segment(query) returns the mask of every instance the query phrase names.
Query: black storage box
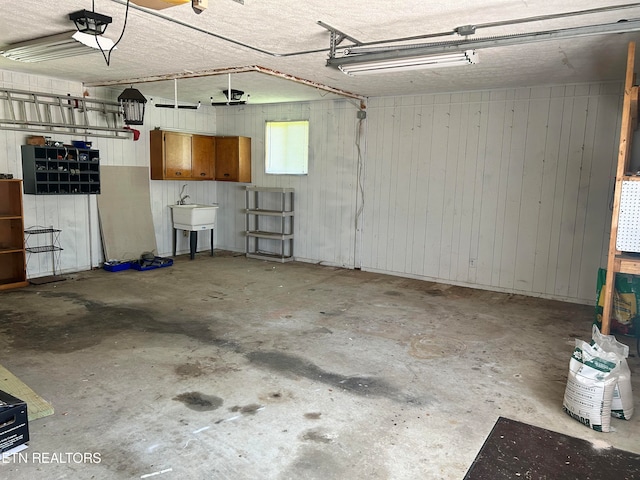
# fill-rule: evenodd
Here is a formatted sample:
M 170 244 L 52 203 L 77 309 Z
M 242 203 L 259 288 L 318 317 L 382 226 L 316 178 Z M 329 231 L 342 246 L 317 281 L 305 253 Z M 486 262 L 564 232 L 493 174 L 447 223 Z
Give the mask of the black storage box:
M 28 441 L 29 439 L 27 408 L 27 403 L 7 393 L 0 390 L 0 453 L 10 450 Z

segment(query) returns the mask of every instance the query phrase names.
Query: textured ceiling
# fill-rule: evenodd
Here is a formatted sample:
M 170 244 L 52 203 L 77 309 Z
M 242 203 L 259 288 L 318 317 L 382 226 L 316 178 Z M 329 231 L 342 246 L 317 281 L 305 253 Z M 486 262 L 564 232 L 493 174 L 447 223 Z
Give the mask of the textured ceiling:
M 332 4 L 316 0 L 248 0 L 242 5 L 232 0 L 209 0 L 209 7 L 198 16 L 188 4 L 151 12 L 130 7 L 123 37 L 108 66 L 99 53 L 61 60 L 27 64 L 0 57 L 0 69 L 38 74 L 83 82 L 93 85 L 117 81 L 132 82 L 149 98 L 175 99 L 174 80 L 143 83 L 140 79 L 161 78 L 253 66 L 305 80 L 306 84 L 255 71 L 178 79 L 177 86 L 179 104 L 225 100 L 221 91 L 229 86 L 249 93 L 249 103 L 267 103 L 335 98 L 341 90 L 362 96 L 385 96 L 566 83 L 619 80 L 623 79 L 627 42 L 640 39 L 640 33 L 610 34 L 518 45 L 478 49 L 478 65 L 356 77 L 350 77 L 326 65 L 330 33 L 316 22 L 321 21 L 364 43 L 449 32 L 462 25 L 479 25 L 475 38 L 640 19 L 640 4 L 579 0 L 552 1 L 474 0 L 453 1 L 409 0 L 358 0 Z M 83 8 L 114 17 L 104 36 L 117 40 L 123 30 L 127 0 L 1 0 L 0 5 L 0 46 L 74 29 L 67 14 Z M 592 14 L 566 16 L 557 19 L 518 23 L 512 20 L 621 5 L 634 7 Z M 420 40 L 424 43 L 460 39 L 456 34 Z M 504 22 L 505 26 L 481 27 L 494 22 Z M 330 88 L 313 88 L 314 84 Z

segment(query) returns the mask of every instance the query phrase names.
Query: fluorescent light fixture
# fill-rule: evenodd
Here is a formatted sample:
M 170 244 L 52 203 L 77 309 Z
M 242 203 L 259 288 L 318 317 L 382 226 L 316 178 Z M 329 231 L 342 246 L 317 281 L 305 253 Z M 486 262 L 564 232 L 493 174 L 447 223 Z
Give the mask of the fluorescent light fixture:
M 366 58 L 366 55 L 355 56 L 349 59 L 349 63 L 342 63 L 337 66 L 342 72 L 348 75 L 364 75 L 389 72 L 407 71 L 411 70 L 437 68 L 466 65 L 478 63 L 478 56 L 474 50 L 467 50 L 467 51 L 438 55 L 427 55 L 401 58 L 397 57 L 386 59 L 367 62 L 365 61 L 357 61 L 362 58 Z M 342 57 L 341 60 L 343 60 L 348 57 Z
M 9 59 L 22 62 L 40 62 L 78 56 L 93 53 L 99 51 L 108 51 L 114 46 L 114 42 L 106 37 L 98 36 L 77 31 L 72 31 L 63 33 L 18 43 L 9 45 L 5 48 L 0 50 L 0 54 Z
M 86 46 L 91 48 L 100 50 L 104 51 L 108 51 L 114 47 L 114 43 L 111 39 L 99 35 L 89 34 L 79 31 L 73 34 L 72 38 Z M 91 50 L 87 53 L 93 53 Z

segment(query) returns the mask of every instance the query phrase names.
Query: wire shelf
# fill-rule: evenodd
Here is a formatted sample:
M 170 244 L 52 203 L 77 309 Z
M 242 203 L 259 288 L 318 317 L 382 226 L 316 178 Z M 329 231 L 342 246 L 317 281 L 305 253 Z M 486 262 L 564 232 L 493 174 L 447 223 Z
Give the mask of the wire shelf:
M 24 229 L 25 239 L 25 251 L 30 254 L 38 254 L 52 252 L 51 259 L 53 276 L 56 276 L 60 268 L 60 253 L 63 249 L 60 245 L 59 239 L 61 230 L 53 227 L 47 227 L 36 225 Z M 45 234 L 46 236 L 44 241 L 38 241 L 35 236 Z M 27 256 L 27 265 L 31 256 Z
M 27 234 L 37 234 L 56 233 L 61 232 L 61 230 L 52 228 L 29 228 L 31 229 L 26 229 L 24 232 Z
M 49 252 L 60 251 L 64 249 L 62 248 L 57 246 L 51 245 L 45 245 L 47 246 L 27 247 L 25 250 L 30 253 L 40 253 Z

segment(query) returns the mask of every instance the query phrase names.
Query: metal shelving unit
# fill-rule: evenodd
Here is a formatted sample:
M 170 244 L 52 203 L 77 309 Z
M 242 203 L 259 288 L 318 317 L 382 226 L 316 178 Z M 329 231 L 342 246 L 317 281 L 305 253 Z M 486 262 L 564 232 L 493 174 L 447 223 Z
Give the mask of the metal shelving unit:
M 281 262 L 293 261 L 294 219 L 294 197 L 295 189 L 290 188 L 246 186 L 246 257 Z
M 25 238 L 25 251 L 29 254 L 52 253 L 52 276 L 57 276 L 56 271 L 60 271 L 60 252 L 64 249 L 60 247 L 59 237 L 62 230 L 51 227 L 46 228 L 37 226 L 39 227 L 31 227 L 24 230 Z M 29 245 L 32 236 L 36 236 L 37 235 L 49 235 L 47 244 L 42 245 Z

